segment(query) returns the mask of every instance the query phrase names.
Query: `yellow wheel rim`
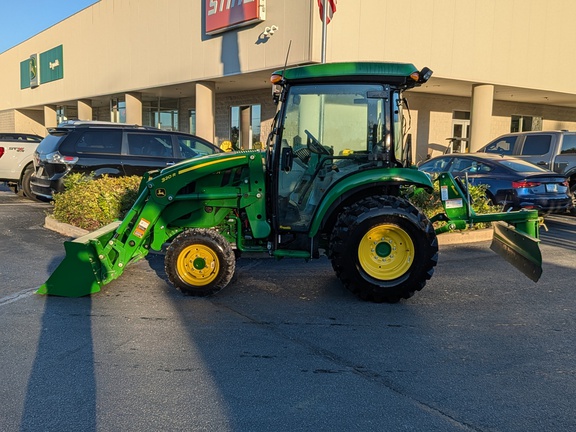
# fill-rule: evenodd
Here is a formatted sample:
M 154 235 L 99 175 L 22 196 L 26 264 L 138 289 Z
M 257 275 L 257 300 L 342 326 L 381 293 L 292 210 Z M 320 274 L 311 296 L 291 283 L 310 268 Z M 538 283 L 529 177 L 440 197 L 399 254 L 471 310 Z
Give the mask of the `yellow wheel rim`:
M 207 246 L 200 244 L 195 244 L 184 248 L 177 258 L 177 270 L 180 277 L 185 283 L 194 286 L 204 286 L 209 284 L 215 280 L 220 270 L 220 265 L 218 257 L 214 250 Z
M 363 270 L 370 276 L 379 280 L 393 280 L 405 274 L 411 266 L 414 260 L 415 251 L 413 242 L 408 233 L 398 226 L 390 224 L 383 224 L 372 228 L 364 235 L 359 244 L 358 251 L 359 262 Z

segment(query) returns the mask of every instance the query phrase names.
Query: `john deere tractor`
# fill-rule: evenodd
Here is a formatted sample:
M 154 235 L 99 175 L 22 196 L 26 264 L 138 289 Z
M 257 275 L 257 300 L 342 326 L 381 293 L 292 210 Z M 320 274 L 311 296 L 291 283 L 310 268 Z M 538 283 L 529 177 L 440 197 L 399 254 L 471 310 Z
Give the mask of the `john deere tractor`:
M 447 211 L 433 219 L 446 223 L 436 231 L 432 222 L 403 195 L 406 187 L 431 191 L 433 186 L 429 177 L 412 166 L 404 91 L 425 83 L 433 73 L 428 69 L 418 70 L 411 64 L 353 62 L 313 65 L 286 69 L 272 74 L 273 96 L 278 108 L 265 149 L 216 154 L 189 160 L 143 176 L 137 201 L 124 219 L 78 239 L 65 243 L 66 257 L 38 293 L 66 296 L 82 296 L 99 291 L 101 286 L 119 277 L 128 265 L 147 255 L 149 249 L 160 250 L 168 244 L 165 260 L 166 273 L 171 283 L 184 293 L 196 296 L 212 295 L 228 285 L 235 271 L 236 260 L 244 252 L 263 252 L 278 258 L 313 259 L 327 254 L 338 277 L 349 290 L 366 300 L 393 302 L 410 297 L 431 278 L 438 259 L 437 233 L 477 222 L 500 221 L 493 247 L 534 280 L 540 278 L 541 258 L 538 246 L 538 214 L 532 211 L 476 216 L 470 207 L 465 185 L 446 173 L 440 177 L 442 197 Z

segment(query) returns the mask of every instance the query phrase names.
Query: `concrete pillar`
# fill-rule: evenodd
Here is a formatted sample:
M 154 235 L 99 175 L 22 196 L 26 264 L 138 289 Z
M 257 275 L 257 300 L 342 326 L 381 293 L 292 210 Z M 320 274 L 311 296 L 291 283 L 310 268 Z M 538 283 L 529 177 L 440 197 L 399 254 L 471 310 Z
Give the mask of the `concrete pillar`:
M 472 89 L 471 114 L 470 133 L 469 152 L 475 152 L 484 145 L 488 143 L 491 138 L 491 128 L 494 93 L 494 85 L 475 85 Z
M 142 125 L 142 119 L 143 117 L 142 112 L 142 108 L 141 93 L 125 93 L 126 113 L 126 123 L 131 124 Z
M 196 95 L 196 135 L 201 137 L 216 145 L 219 144 L 214 142 L 215 140 L 215 83 L 211 82 L 200 82 L 195 85 Z
M 83 99 L 85 100 L 78 100 L 77 102 L 78 118 L 80 120 L 85 120 L 89 121 L 93 120 L 93 116 L 92 105 L 91 100 L 87 99 Z
M 56 127 L 57 125 L 57 113 L 56 106 L 44 106 L 44 126 L 45 128 L 49 128 Z
M 247 150 L 251 148 L 251 106 L 244 106 L 240 108 L 240 125 L 241 143 L 242 149 Z

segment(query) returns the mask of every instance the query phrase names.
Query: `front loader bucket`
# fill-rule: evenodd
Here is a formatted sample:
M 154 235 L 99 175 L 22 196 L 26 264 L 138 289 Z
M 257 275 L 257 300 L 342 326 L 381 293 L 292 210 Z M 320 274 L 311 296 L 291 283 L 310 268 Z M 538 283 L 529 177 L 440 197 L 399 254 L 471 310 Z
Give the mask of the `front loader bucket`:
M 519 270 L 529 278 L 535 282 L 537 282 L 541 276 L 542 272 L 542 258 L 539 246 L 540 240 L 527 235 L 504 223 L 499 222 L 493 224 L 494 228 L 493 240 L 490 248 Z
M 104 227 L 71 241 L 64 242 L 66 254 L 64 259 L 44 284 L 38 289 L 36 293 L 68 297 L 79 297 L 99 292 L 102 285 L 106 283 L 102 274 L 102 266 L 97 249 L 99 245 L 105 245 L 112 237 L 121 222 L 114 222 Z

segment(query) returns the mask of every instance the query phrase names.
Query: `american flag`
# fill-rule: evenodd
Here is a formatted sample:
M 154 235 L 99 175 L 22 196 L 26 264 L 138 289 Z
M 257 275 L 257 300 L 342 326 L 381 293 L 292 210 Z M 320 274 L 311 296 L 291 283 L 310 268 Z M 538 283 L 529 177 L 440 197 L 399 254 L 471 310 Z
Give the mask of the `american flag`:
M 325 2 L 327 5 L 327 25 L 331 21 L 334 13 L 336 12 L 337 0 L 318 0 L 318 4 L 320 13 L 320 17 L 322 21 L 324 18 L 324 11 L 323 7 Z

